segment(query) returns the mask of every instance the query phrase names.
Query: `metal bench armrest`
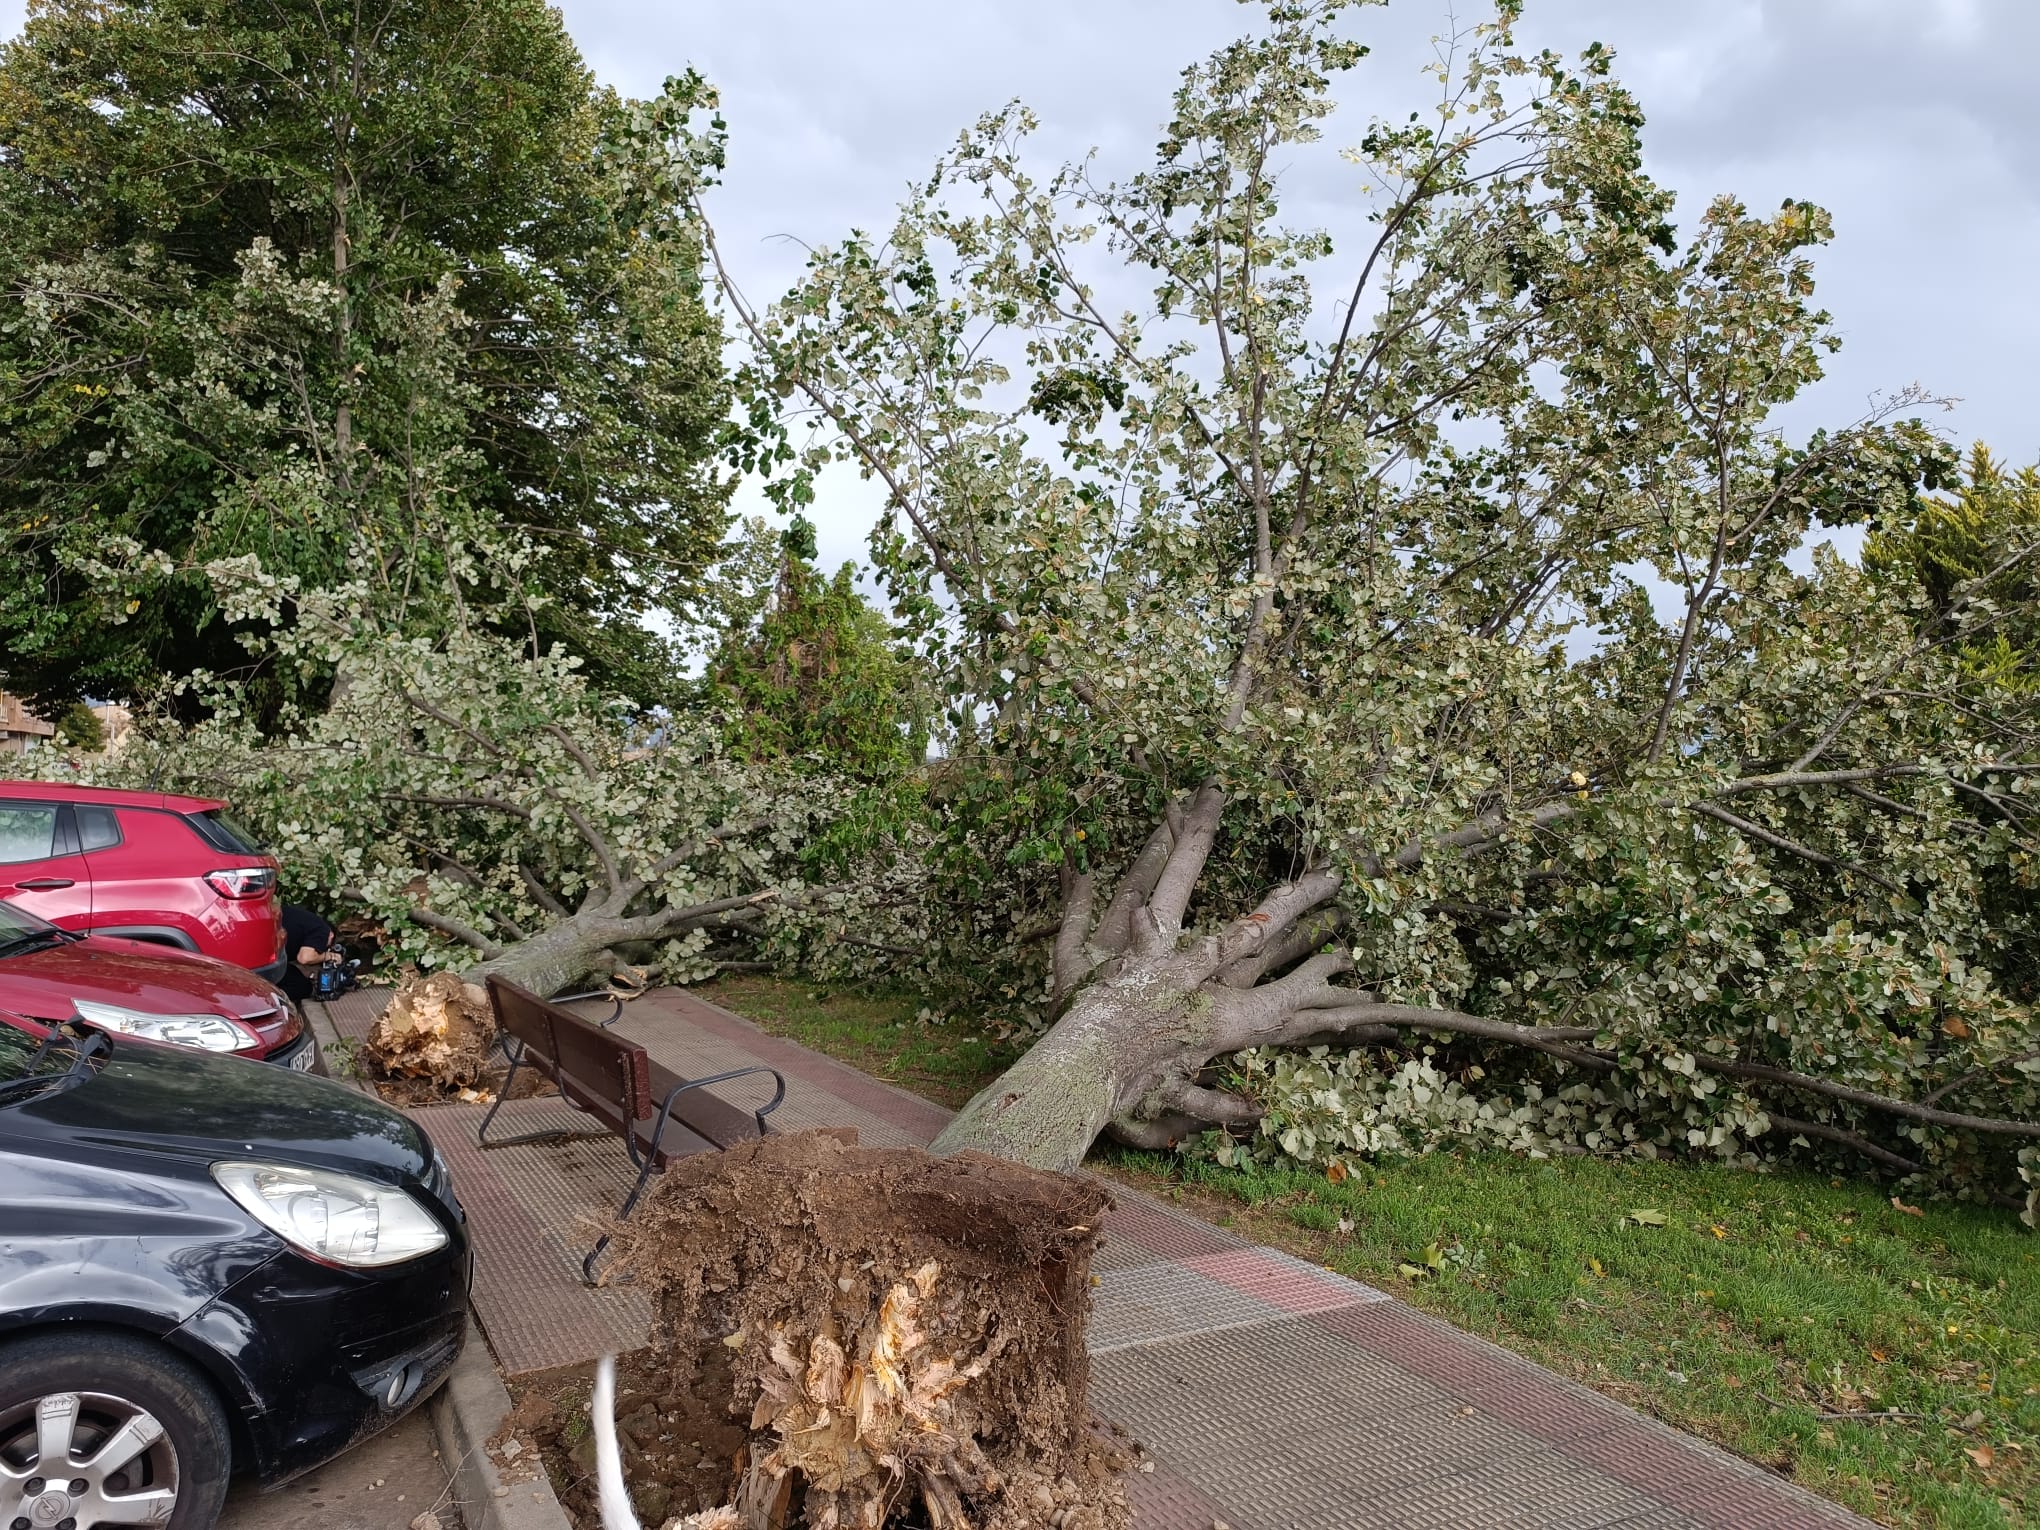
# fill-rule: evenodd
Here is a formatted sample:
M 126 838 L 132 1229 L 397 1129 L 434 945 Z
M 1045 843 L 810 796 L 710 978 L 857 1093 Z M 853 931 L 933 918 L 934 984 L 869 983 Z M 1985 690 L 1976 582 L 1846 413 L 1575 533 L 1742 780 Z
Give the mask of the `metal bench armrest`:
M 775 1093 L 770 1101 L 752 1112 L 761 1139 L 768 1129 L 765 1118 L 784 1102 L 786 1082 L 777 1070 L 762 1066 L 752 1066 L 678 1083 L 668 1090 L 658 1107 L 650 1142 L 640 1149 L 635 1128 L 625 1131 L 625 1141 L 632 1163 L 639 1170 L 637 1179 L 616 1217 L 619 1222 L 629 1219 L 654 1173 L 658 1171 L 660 1152 L 666 1125 L 675 1118 L 672 1113 L 673 1102 L 684 1092 L 746 1076 L 768 1074 L 775 1080 Z M 595 1269 L 610 1241 L 609 1233 L 601 1236 L 583 1261 L 583 1279 L 589 1285 L 595 1284 Z

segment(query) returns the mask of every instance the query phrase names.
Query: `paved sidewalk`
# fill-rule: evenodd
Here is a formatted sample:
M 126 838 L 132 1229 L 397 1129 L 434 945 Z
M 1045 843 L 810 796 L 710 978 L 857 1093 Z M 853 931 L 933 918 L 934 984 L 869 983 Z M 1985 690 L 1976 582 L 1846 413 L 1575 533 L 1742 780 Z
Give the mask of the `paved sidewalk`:
M 1763 1470 L 1423 1314 L 1375 1290 L 1228 1233 L 1115 1183 L 1090 1334 L 1093 1406 L 1146 1447 L 1155 1469 L 1130 1478 L 1141 1530 L 1467 1530 L 1471 1527 L 1575 1527 L 1579 1530 L 1833 1530 L 1869 1523 Z M 593 1217 L 614 1208 L 630 1183 L 620 1143 L 599 1141 L 478 1152 L 473 1142 L 482 1107 L 444 1104 L 416 1112 L 449 1158 L 480 1252 L 475 1301 L 494 1356 L 509 1375 L 580 1363 L 645 1342 L 646 1305 L 628 1288 L 588 1290 L 578 1277 Z M 758 1028 L 682 990 L 661 990 L 628 1004 L 617 1027 L 676 1073 L 691 1077 L 762 1061 L 787 1076 L 788 1100 L 773 1120 L 784 1129 L 854 1125 L 867 1145 L 925 1144 L 949 1112 Z M 507 1103 L 501 1117 L 504 1132 L 586 1124 L 553 1100 Z M 342 1035 L 363 1036 L 385 995 L 353 993 L 327 1012 Z M 751 1080 L 718 1088 L 738 1106 L 753 1103 Z

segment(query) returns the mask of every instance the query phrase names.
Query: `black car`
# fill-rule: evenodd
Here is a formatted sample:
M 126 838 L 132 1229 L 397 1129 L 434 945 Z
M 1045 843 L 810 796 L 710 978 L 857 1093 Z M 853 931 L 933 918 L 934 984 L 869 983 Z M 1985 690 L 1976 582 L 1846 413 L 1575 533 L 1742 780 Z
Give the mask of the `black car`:
M 0 1526 L 82 1530 L 96 1522 L 212 1526 L 235 1469 L 273 1486 L 315 1466 L 409 1412 L 449 1371 L 465 1338 L 471 1252 L 445 1164 L 422 1131 L 402 1114 L 340 1084 L 204 1052 L 69 1026 L 43 1034 L 0 1019 Z

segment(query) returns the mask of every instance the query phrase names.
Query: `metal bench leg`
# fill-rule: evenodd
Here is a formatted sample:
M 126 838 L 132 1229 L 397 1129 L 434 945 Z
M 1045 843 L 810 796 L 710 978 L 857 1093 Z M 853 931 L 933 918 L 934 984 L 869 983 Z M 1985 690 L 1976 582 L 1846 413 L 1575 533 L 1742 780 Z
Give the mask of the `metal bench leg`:
M 632 1160 L 639 1168 L 637 1179 L 617 1214 L 617 1222 L 626 1221 L 631 1216 L 653 1176 L 660 1171 L 659 1149 L 667 1117 L 662 1113 L 649 1146 L 641 1151 L 637 1146 L 634 1125 L 626 1134 L 625 1141 Z M 584 1284 L 595 1285 L 595 1268 L 611 1240 L 611 1235 L 605 1232 L 597 1241 L 583 1261 Z
M 525 1059 L 522 1046 L 512 1052 L 506 1040 L 498 1035 L 498 1045 L 511 1064 L 503 1083 L 478 1128 L 477 1145 L 484 1149 L 509 1144 L 503 1141 L 491 1144 L 487 1139 L 488 1129 L 503 1104 L 510 1096 L 512 1088 Z

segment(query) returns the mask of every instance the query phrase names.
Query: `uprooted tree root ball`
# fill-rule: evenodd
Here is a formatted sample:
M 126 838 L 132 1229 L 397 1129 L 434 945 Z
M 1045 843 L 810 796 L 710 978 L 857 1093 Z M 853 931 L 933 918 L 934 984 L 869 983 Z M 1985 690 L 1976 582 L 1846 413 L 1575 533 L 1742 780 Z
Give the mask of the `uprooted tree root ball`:
M 743 1530 L 801 1526 L 832 1530 L 921 1525 L 936 1530 L 1121 1530 L 1131 1521 L 1110 1448 L 1088 1421 L 1085 1333 L 1099 1220 L 1110 1199 L 1094 1184 L 973 1154 L 937 1158 L 918 1150 L 868 1149 L 817 1132 L 766 1140 L 675 1164 L 618 1238 L 617 1272 L 628 1271 L 654 1304 L 653 1348 L 631 1368 L 639 1378 L 663 1366 L 676 1384 L 744 1428 L 747 1442 L 732 1456 L 722 1498 Z M 699 1477 L 690 1485 L 634 1483 L 674 1509 L 704 1504 Z
M 412 970 L 400 981 L 386 1009 L 373 1025 L 359 1055 L 374 1076 L 384 1079 L 418 1081 L 439 1094 L 452 1095 L 481 1083 L 489 1071 L 495 1026 L 485 991 L 450 972 L 424 976 Z

